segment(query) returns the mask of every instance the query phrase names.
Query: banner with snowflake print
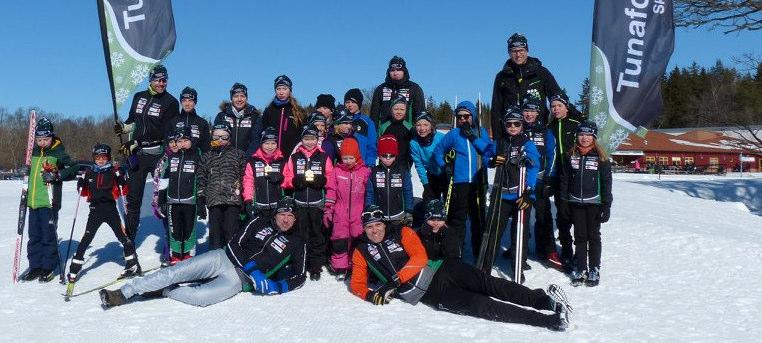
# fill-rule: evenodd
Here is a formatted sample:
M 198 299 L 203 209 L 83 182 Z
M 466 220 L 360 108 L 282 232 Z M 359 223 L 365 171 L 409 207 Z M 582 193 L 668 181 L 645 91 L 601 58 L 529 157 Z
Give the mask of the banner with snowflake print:
M 614 151 L 630 132 L 636 131 L 643 136 L 646 131 L 642 126 L 648 124 L 662 112 L 663 105 L 660 88 L 660 82 L 674 48 L 674 35 L 673 8 L 671 0 L 623 0 L 619 1 L 603 0 L 596 0 L 594 14 L 590 77 L 590 94 L 589 118 L 595 121 L 599 129 L 599 142 L 603 144 L 608 151 Z
M 102 39 L 114 106 L 115 117 L 117 110 L 128 98 L 135 88 L 147 78 L 150 70 L 157 64 L 171 53 L 174 48 L 176 37 L 171 0 L 98 0 L 98 5 Z

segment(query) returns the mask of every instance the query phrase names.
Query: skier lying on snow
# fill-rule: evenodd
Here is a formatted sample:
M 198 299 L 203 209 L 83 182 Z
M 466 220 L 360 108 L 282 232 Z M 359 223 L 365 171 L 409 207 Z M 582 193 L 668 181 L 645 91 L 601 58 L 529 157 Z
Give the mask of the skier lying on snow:
M 107 308 L 124 304 L 134 295 L 165 296 L 189 304 L 203 307 L 223 301 L 239 293 L 244 285 L 253 286 L 254 292 L 265 295 L 270 295 L 284 293 L 301 287 L 305 281 L 305 244 L 293 228 L 296 221 L 294 214 L 294 199 L 285 196 L 278 203 L 275 216 L 271 218 L 260 217 L 250 222 L 245 229 L 239 231 L 230 241 L 225 249 L 213 250 L 141 278 L 135 279 L 115 291 L 101 290 L 100 295 L 103 306 Z M 200 285 L 189 287 L 178 287 L 177 284 L 202 280 Z
M 547 293 L 541 289 L 533 290 L 510 281 L 485 274 L 478 269 L 457 259 L 429 260 L 427 252 L 417 234 L 410 227 L 386 225 L 383 219 L 383 213 L 377 206 L 370 206 L 361 214 L 365 235 L 360 237 L 352 258 L 353 266 L 350 287 L 352 293 L 376 305 L 385 305 L 394 294 L 410 304 L 423 303 L 442 310 L 497 321 L 525 324 L 546 327 L 553 330 L 564 331 L 568 326 L 571 308 L 563 291 L 557 285 L 549 285 Z M 439 203 L 430 206 L 426 216 L 429 237 L 451 229 L 445 226 L 445 208 L 438 199 Z M 427 244 L 432 256 L 442 257 L 441 239 L 434 239 Z M 374 289 L 368 289 L 368 271 L 372 272 L 370 277 L 381 285 Z M 537 310 L 549 310 L 555 313 L 545 314 L 534 310 L 526 309 L 520 306 L 532 307 Z

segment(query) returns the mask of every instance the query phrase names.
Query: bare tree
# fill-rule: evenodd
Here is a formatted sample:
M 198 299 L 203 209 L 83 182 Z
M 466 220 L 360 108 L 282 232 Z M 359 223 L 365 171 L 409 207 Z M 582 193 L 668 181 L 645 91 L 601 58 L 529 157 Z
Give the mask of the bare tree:
M 758 0 L 677 0 L 674 2 L 675 10 L 675 25 L 683 27 L 698 27 L 707 26 L 711 29 L 719 28 L 723 29 L 725 33 L 737 32 L 747 30 L 751 31 L 762 30 L 762 1 Z

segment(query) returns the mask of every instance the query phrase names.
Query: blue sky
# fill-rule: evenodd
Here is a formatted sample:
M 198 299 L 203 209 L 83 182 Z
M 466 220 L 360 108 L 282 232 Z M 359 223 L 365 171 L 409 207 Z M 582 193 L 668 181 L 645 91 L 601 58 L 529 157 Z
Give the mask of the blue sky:
M 199 91 L 199 112 L 208 118 L 216 114 L 218 104 L 229 97 L 228 89 L 235 82 L 245 83 L 249 88 L 250 101 L 261 109 L 273 97 L 272 82 L 277 75 L 288 74 L 294 82 L 294 95 L 304 104 L 313 103 L 318 93 L 333 93 L 338 100 L 351 87 L 371 88 L 382 82 L 389 57 L 399 55 L 406 59 L 413 79 L 438 101 L 477 97 L 478 91 L 489 102 L 493 77 L 507 59 L 505 39 L 514 32 L 522 32 L 529 38 L 530 55 L 539 58 L 555 75 L 559 83 L 576 99 L 582 80 L 588 75 L 593 1 L 396 1 L 392 2 L 290 1 L 288 7 L 265 1 L 227 1 L 175 0 L 173 4 L 178 38 L 175 50 L 166 61 L 170 75 L 169 91 L 176 96 L 184 86 L 190 85 Z M 67 115 L 110 115 L 111 102 L 98 25 L 96 1 L 39 1 L 3 1 L 0 9 L 0 105 L 12 111 L 19 107 L 33 106 Z M 749 52 L 762 57 L 762 33 L 723 34 L 717 31 L 678 29 L 671 66 L 686 66 L 694 61 L 709 67 L 719 58 L 730 64 L 730 57 Z M 126 109 L 122 108 L 119 112 L 124 119 Z

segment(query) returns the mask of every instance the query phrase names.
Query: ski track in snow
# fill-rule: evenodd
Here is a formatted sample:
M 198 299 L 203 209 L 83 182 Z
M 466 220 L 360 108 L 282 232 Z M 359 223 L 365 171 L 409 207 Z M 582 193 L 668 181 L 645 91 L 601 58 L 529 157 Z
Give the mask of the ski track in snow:
M 539 341 L 750 341 L 762 334 L 762 294 L 753 288 L 762 281 L 762 217 L 754 204 L 759 202 L 762 175 L 714 177 L 692 176 L 664 176 L 616 174 L 614 180 L 614 203 L 611 220 L 602 227 L 603 250 L 601 286 L 572 288 L 566 276 L 530 260 L 533 269 L 526 272 L 528 287 L 544 288 L 551 283 L 560 284 L 567 292 L 574 309 L 571 328 L 565 334 L 523 325 L 499 323 L 437 311 L 422 304 L 412 306 L 397 300 L 384 307 L 372 306 L 349 293 L 346 285 L 324 273 L 320 282 L 308 281 L 303 288 L 283 295 L 266 297 L 242 293 L 222 303 L 205 308 L 197 308 L 167 299 L 140 301 L 103 311 L 96 292 L 63 302 L 65 287 L 54 281 L 48 284 L 30 283 L 10 284 L 20 181 L 0 181 L 0 270 L 0 341 L 59 341 L 66 336 L 85 342 L 115 341 L 119 342 L 192 341 L 384 342 L 397 341 L 468 342 Z M 103 225 L 86 255 L 87 261 L 75 293 L 109 281 L 119 273 L 123 265 L 121 250 L 109 228 Z M 143 226 L 138 238 L 138 252 L 143 268 L 156 267 L 161 247 L 159 222 L 151 217 L 149 201 L 143 200 Z M 64 184 L 64 202 L 59 221 L 60 253 L 65 254 L 74 211 L 74 182 Z M 88 208 L 82 204 L 75 229 L 72 255 L 84 230 Z M 494 275 L 512 274 L 506 260 L 499 258 Z M 201 250 L 205 251 L 206 229 L 199 226 Z M 736 186 L 737 201 L 721 190 Z M 415 194 L 420 194 L 420 184 L 414 175 Z M 22 271 L 28 266 L 23 250 Z

